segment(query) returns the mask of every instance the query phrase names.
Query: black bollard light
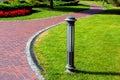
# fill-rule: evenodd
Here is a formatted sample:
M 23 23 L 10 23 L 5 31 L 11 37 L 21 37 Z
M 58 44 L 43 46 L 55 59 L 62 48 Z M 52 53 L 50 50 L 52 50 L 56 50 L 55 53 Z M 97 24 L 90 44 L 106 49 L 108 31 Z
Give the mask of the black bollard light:
M 76 20 L 75 17 L 69 16 L 64 20 L 67 22 L 67 59 L 66 72 L 74 72 L 75 71 L 74 60 L 74 35 L 75 31 L 74 24 Z

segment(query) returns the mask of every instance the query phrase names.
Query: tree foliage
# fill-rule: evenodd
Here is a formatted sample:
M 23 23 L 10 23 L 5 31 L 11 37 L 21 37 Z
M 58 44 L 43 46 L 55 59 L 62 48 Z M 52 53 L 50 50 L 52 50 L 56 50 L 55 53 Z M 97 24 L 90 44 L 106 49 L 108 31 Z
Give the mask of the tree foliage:
M 108 4 L 112 4 L 116 6 L 120 6 L 120 0 L 105 0 L 103 1 L 105 2 Z M 90 0 L 88 1 L 102 1 L 104 0 Z
M 111 0 L 111 3 L 115 5 L 116 6 L 120 6 L 120 0 Z

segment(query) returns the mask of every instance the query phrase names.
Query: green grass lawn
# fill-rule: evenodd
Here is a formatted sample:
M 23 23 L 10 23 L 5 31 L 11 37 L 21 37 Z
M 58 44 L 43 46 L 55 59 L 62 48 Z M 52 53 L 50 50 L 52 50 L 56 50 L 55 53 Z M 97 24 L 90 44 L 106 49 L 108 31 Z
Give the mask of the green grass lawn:
M 79 18 L 76 22 L 75 31 L 75 64 L 76 68 L 78 71 L 78 73 L 75 73 L 69 74 L 65 72 L 66 60 L 66 23 L 60 25 L 49 30 L 44 33 L 36 40 L 34 48 L 35 53 L 40 64 L 46 71 L 42 73 L 46 79 L 47 80 L 93 80 L 120 80 L 120 23 L 119 25 L 120 20 L 120 16 L 119 14 L 120 8 L 112 8 L 100 14 L 96 14 L 96 15 L 80 19 Z
M 48 17 L 57 16 L 69 13 L 83 11 L 81 10 L 89 9 L 89 7 L 90 6 L 86 5 L 80 4 L 82 5 L 70 6 L 54 6 L 56 7 L 52 10 L 48 8 L 44 7 L 34 8 L 33 9 L 34 12 L 32 14 L 24 16 L 15 17 L 1 18 L 0 19 L 1 20 L 24 20 L 35 19 L 44 18 Z

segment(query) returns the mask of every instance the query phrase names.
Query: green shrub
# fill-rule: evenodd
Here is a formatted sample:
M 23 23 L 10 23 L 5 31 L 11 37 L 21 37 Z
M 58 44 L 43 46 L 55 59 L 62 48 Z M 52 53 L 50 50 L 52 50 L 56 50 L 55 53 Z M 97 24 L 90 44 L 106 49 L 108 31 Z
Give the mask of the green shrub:
M 111 0 L 112 4 L 116 6 L 120 6 L 120 0 Z
M 75 0 L 60 0 L 63 1 L 67 1 L 65 2 L 73 1 Z
M 3 0 L 2 2 L 6 4 L 9 4 L 10 3 L 9 0 Z
M 31 5 L 34 5 L 40 1 L 36 0 L 25 0 L 25 2 Z
M 11 4 L 0 3 L 0 10 L 5 10 L 14 9 L 27 8 L 32 8 L 32 6 L 26 3 L 18 4 L 11 3 Z
M 57 1 L 56 0 L 55 5 L 60 6 L 69 6 L 76 5 L 80 2 L 78 1 L 71 1 L 67 2 L 63 1 Z
M 34 7 L 48 7 L 50 5 L 48 3 L 42 2 L 36 2 L 34 5 Z

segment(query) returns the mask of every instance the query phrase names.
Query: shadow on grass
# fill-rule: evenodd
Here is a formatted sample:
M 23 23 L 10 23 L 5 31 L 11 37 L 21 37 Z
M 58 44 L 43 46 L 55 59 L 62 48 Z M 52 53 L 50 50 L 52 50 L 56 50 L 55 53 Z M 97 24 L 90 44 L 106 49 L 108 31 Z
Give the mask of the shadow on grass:
M 120 9 L 113 9 L 105 10 L 95 9 L 92 9 L 83 11 L 79 12 L 76 13 L 79 13 L 90 14 L 88 15 L 92 14 L 100 14 L 107 15 L 105 14 L 112 15 L 120 15 Z
M 52 10 L 56 11 L 69 12 L 77 12 L 89 9 L 88 7 L 90 7 L 88 5 L 80 4 L 76 5 L 68 6 L 54 6 L 56 7 Z
M 120 72 L 98 72 L 88 71 L 76 70 L 75 69 L 75 73 L 90 74 L 93 75 L 111 75 L 116 76 L 120 76 Z
M 120 9 L 108 9 L 110 10 L 106 10 L 100 14 L 114 14 L 112 15 L 116 14 L 114 15 L 120 15 Z
M 95 14 L 99 13 L 99 14 L 105 10 L 95 9 L 89 9 L 91 10 L 86 10 L 78 12 L 76 13 L 82 13 L 92 15 L 90 14 Z
M 33 9 L 30 14 L 41 12 L 40 10 L 35 10 Z

